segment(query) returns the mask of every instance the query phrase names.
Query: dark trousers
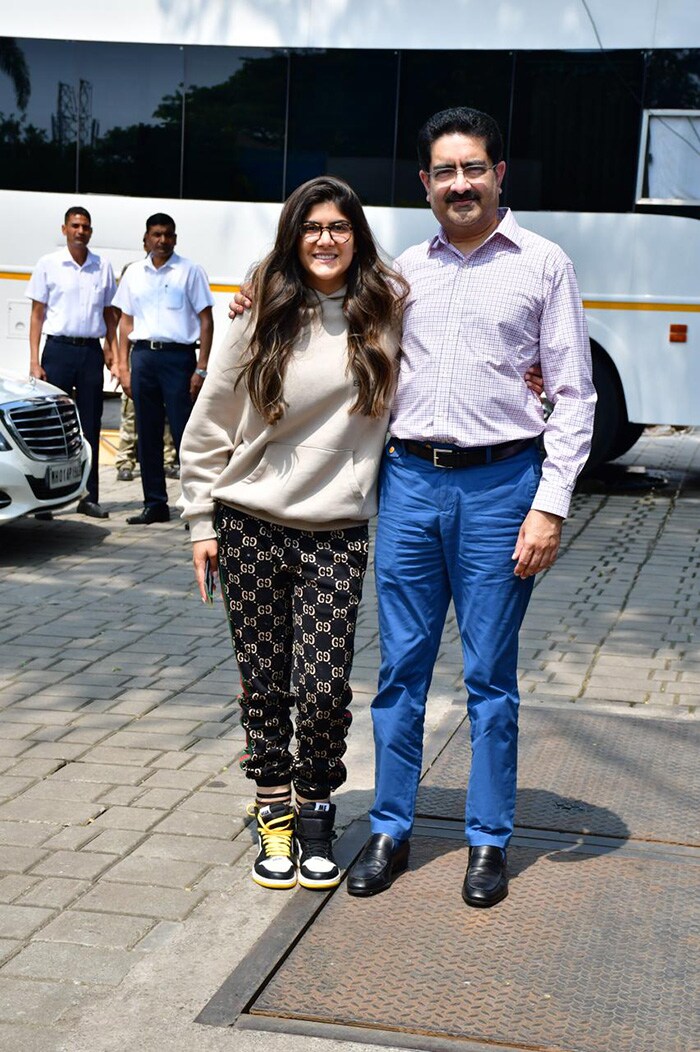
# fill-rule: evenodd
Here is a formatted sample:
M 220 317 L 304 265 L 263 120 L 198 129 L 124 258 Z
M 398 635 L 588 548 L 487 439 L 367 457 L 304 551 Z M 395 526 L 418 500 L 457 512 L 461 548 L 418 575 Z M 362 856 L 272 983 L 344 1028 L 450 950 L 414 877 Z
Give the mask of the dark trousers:
M 56 341 L 49 335 L 46 340 L 41 363 L 49 382 L 75 398 L 83 432 L 92 449 L 92 464 L 87 483 L 88 499 L 93 502 L 98 502 L 99 496 L 98 469 L 100 436 L 103 402 L 103 380 L 104 360 L 100 343 L 97 339 L 89 345 L 79 345 Z
M 338 531 L 302 531 L 269 523 L 222 506 L 217 515 L 220 576 L 244 692 L 242 722 L 249 736 L 246 775 L 262 787 L 293 783 L 298 793 L 310 799 L 323 799 L 347 779 L 342 758 L 351 718 L 349 707 L 352 696 L 349 680 L 354 650 L 354 635 L 368 553 L 367 525 Z M 296 754 L 289 751 L 292 734 L 291 710 L 296 705 Z
M 166 413 L 178 456 L 185 426 L 191 412 L 190 381 L 196 366 L 195 350 L 173 349 L 156 350 L 135 346 L 131 353 L 131 380 L 138 437 L 138 452 L 145 508 L 167 505 L 167 492 L 163 467 L 163 432 Z

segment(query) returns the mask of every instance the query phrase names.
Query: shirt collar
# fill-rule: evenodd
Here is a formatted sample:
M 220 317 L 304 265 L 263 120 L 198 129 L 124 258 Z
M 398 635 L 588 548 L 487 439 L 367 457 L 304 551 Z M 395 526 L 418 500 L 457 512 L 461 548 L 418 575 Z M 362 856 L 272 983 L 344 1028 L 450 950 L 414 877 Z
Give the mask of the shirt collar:
M 168 269 L 181 259 L 174 251 L 173 253 L 166 262 L 161 267 L 157 268 L 154 265 L 152 261 L 152 255 L 150 254 L 144 259 L 144 266 L 154 272 L 158 273 Z
M 503 237 L 519 248 L 522 242 L 522 231 L 509 208 L 503 207 L 498 209 L 499 223 L 497 227 L 475 251 L 477 251 L 495 237 Z M 449 240 L 441 225 L 437 233 L 428 244 L 428 252 L 444 249 L 458 252 Z
M 61 265 L 68 264 L 68 263 L 79 269 L 83 269 L 97 265 L 99 263 L 99 259 L 88 247 L 86 259 L 82 267 L 74 260 L 67 246 L 65 246 L 61 251 Z

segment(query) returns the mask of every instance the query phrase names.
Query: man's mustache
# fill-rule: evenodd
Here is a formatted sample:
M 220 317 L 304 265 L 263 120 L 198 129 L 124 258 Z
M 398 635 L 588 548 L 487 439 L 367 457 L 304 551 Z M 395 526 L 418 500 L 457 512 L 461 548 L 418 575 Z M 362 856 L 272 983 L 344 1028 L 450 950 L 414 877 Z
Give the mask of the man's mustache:
M 473 200 L 476 201 L 480 200 L 480 194 L 472 190 L 471 190 L 460 193 L 452 191 L 447 194 L 445 198 L 446 203 L 460 202 Z

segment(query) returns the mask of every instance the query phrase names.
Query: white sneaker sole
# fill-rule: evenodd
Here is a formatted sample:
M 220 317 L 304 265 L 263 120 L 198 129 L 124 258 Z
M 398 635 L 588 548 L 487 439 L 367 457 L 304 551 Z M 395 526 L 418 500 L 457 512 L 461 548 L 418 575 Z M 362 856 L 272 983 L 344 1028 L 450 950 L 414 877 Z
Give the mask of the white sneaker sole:
M 260 875 L 254 868 L 251 870 L 253 881 L 260 886 L 268 889 L 281 890 L 288 890 L 296 886 L 297 882 L 297 875 L 295 871 L 289 878 L 281 878 L 267 877 Z
M 315 879 L 306 877 L 299 871 L 298 880 L 299 885 L 310 890 L 324 890 L 339 886 L 341 879 L 341 875 L 333 876 L 326 878 Z

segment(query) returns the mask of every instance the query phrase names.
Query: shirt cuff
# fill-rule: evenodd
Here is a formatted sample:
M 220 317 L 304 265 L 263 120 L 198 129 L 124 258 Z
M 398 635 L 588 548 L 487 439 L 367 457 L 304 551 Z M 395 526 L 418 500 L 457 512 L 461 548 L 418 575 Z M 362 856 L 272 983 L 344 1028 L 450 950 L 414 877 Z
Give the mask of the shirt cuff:
M 542 478 L 531 506 L 532 510 L 536 510 L 553 514 L 566 518 L 568 515 L 572 496 L 571 492 Z
M 188 520 L 190 525 L 190 538 L 191 542 L 213 539 L 217 537 L 211 516 L 198 516 Z

